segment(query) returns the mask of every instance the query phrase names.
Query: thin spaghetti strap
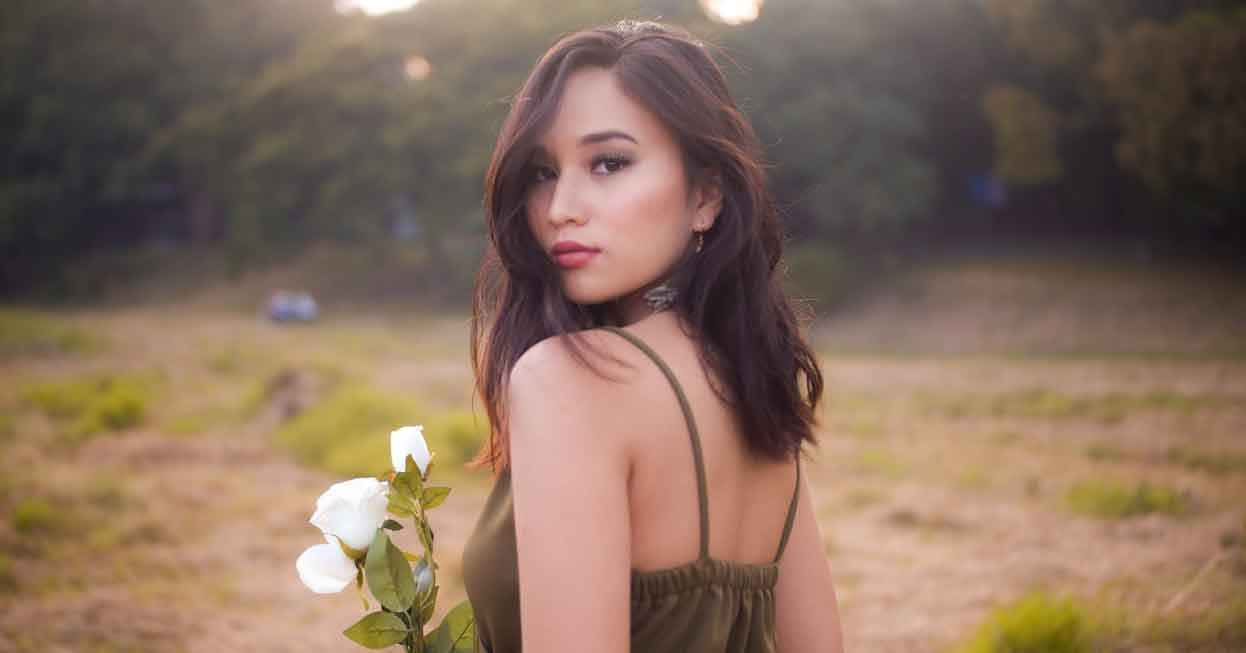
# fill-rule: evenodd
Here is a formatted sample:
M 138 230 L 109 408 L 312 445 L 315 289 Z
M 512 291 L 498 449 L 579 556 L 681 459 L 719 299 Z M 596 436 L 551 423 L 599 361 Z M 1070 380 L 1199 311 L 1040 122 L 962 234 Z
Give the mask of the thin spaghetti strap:
M 795 487 L 788 511 L 780 543 L 774 561 L 776 564 L 780 561 L 789 538 L 791 530 L 793 525 L 798 502 L 798 498 L 801 480 L 801 465 L 799 455 L 797 455 L 796 466 L 796 480 Z
M 704 467 L 702 449 L 698 431 L 690 405 L 684 392 L 673 372 L 654 350 L 637 336 L 621 328 L 612 326 L 604 326 L 603 329 L 613 332 L 627 339 L 647 354 L 658 366 L 671 384 L 675 391 L 688 428 L 696 471 L 700 525 L 700 544 L 699 559 L 709 558 L 708 540 L 709 532 L 709 518 L 706 475 Z

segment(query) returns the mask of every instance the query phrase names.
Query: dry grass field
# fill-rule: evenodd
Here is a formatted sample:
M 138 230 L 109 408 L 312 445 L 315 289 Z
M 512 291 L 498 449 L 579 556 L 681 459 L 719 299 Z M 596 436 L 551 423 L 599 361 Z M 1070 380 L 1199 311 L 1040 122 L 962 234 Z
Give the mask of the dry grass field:
M 1163 271 L 1078 264 L 965 262 L 918 272 L 813 325 L 827 380 L 821 448 L 810 453 L 808 469 L 838 590 L 848 650 L 856 652 L 1035 651 L 1246 651 L 1246 279 L 1207 271 Z M 334 481 L 385 469 L 390 427 L 423 422 L 441 463 L 436 473 L 455 490 L 431 516 L 444 572 L 439 614 L 464 597 L 458 578 L 458 555 L 488 490 L 487 476 L 454 469 L 479 435 L 483 412 L 473 422 L 466 316 L 385 309 L 343 311 L 330 304 L 316 325 L 283 326 L 207 301 L 154 306 L 50 311 L 0 309 L 0 652 L 247 651 L 342 651 L 354 648 L 339 632 L 362 614 L 357 594 L 314 595 L 300 584 L 292 563 L 319 535 L 307 521 L 319 493 Z M 261 295 L 228 300 L 260 306 Z

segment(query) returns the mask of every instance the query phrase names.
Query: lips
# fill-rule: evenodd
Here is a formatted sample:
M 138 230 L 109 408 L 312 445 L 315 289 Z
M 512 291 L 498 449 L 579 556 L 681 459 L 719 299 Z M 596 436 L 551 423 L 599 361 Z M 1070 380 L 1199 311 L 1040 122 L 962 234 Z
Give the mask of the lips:
M 569 269 L 577 268 L 587 264 L 599 251 L 595 248 L 589 247 L 575 241 L 565 240 L 555 244 L 550 253 L 559 266 Z

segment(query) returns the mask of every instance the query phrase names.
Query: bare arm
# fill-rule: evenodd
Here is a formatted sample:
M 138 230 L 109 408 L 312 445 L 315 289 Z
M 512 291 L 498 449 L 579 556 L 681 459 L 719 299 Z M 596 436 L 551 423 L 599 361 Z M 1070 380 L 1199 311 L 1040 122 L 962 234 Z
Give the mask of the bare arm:
M 782 558 L 776 592 L 777 643 L 780 653 L 843 653 L 842 634 L 837 600 L 823 540 L 814 510 L 814 501 L 809 489 L 807 474 L 802 474 L 797 510 L 791 534 Z
M 630 462 L 624 439 L 617 436 L 619 419 L 611 417 L 608 388 L 588 371 L 582 369 L 553 338 L 538 344 L 523 355 L 511 375 L 509 400 L 513 499 L 518 556 L 522 649 L 550 653 L 590 650 L 605 653 L 624 653 L 629 648 L 630 536 L 628 485 Z

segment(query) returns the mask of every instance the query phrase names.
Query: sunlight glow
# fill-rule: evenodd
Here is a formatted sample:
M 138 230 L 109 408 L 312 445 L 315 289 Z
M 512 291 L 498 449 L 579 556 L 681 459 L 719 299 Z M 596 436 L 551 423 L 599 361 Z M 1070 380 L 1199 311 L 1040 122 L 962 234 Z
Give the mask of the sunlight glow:
M 406 60 L 404 66 L 405 72 L 412 80 L 422 80 L 428 77 L 432 68 L 430 62 L 426 59 L 418 55 L 413 55 Z
M 335 7 L 339 12 L 346 13 L 354 10 L 358 10 L 373 16 L 407 9 L 414 5 L 419 0 L 336 0 Z
M 700 0 L 701 7 L 710 17 L 730 25 L 737 25 L 755 20 L 758 18 L 763 0 Z

